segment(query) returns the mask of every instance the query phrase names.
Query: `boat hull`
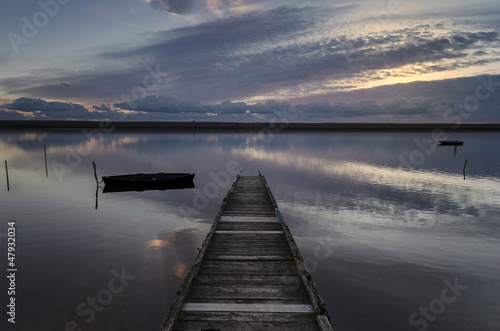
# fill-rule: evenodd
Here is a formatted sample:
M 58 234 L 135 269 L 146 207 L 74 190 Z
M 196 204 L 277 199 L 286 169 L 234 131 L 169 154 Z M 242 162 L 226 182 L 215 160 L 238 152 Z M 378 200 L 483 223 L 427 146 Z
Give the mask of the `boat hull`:
M 463 142 L 461 141 L 439 141 L 439 146 L 462 146 L 463 144 Z
M 158 173 L 154 174 L 145 174 L 125 175 L 101 177 L 105 184 L 103 193 L 114 192 L 137 191 L 154 190 L 164 190 L 175 189 L 194 188 L 193 178 L 194 180 L 194 174 L 184 173 Z

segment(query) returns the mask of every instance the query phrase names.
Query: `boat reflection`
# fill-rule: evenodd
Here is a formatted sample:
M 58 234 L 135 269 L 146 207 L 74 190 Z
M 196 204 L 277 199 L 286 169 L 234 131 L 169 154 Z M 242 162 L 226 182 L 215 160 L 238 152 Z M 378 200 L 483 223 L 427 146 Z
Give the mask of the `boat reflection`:
M 438 147 L 449 146 L 454 146 L 454 156 L 458 155 L 457 154 L 457 150 L 458 146 L 463 146 L 463 142 L 461 141 L 439 141 Z
M 134 192 L 152 191 L 156 190 L 158 191 L 173 190 L 188 189 L 195 188 L 193 180 L 194 174 L 190 174 L 190 176 L 181 180 L 165 180 L 143 181 L 137 180 L 139 181 L 121 183 L 119 182 L 116 183 L 112 181 L 97 181 L 96 194 L 96 198 L 95 209 L 98 210 L 98 202 L 99 188 L 103 188 L 103 193 L 130 192 Z M 105 184 L 104 188 L 100 184 L 104 182 Z

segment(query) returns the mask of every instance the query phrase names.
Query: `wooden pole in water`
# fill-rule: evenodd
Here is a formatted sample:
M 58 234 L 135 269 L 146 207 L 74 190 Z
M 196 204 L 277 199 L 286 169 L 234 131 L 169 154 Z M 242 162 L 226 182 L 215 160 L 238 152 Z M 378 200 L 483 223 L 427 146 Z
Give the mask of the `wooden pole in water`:
M 96 197 L 95 210 L 99 209 L 98 208 L 98 196 L 99 186 L 97 186 L 96 191 Z
M 463 169 L 464 181 L 465 179 L 466 172 L 465 171 L 467 163 L 467 159 L 466 158 Z
M 96 165 L 94 161 L 92 161 L 94 170 L 94 174 L 97 185 L 96 192 L 96 199 L 95 210 L 99 209 L 98 208 L 98 197 L 99 187 L 99 183 L 96 170 Z
M 48 173 L 47 160 L 46 150 L 46 146 L 44 143 L 44 149 L 45 163 L 46 173 L 46 177 L 48 177 Z
M 96 170 L 96 165 L 94 161 L 92 161 L 94 170 L 94 174 L 95 178 L 97 184 L 99 184 L 99 183 Z
M 7 160 L 5 160 L 5 168 L 6 172 L 7 186 L 7 190 L 10 191 L 9 179 L 8 168 Z

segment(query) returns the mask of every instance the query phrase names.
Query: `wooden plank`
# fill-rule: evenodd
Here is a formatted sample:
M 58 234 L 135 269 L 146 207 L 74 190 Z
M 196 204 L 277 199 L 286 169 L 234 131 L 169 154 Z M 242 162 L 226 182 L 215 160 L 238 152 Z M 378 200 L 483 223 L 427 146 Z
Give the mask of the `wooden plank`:
M 226 284 L 229 286 L 237 285 L 256 286 L 261 286 L 264 282 L 268 286 L 293 286 L 297 287 L 302 284 L 299 276 L 287 275 L 219 275 L 221 274 L 209 275 L 199 274 L 193 283 L 195 285 L 215 285 Z
M 311 302 L 306 298 L 264 298 L 260 299 L 252 298 L 248 299 L 244 298 L 211 298 L 209 301 L 205 298 L 197 298 L 189 297 L 184 303 L 210 303 L 233 304 L 310 304 Z
M 207 253 L 206 259 L 211 260 L 221 260 L 244 261 L 266 261 L 289 260 L 293 260 L 293 256 L 291 254 L 287 255 L 234 255 L 236 254 L 231 255 L 225 254 Z
M 242 217 L 234 216 L 228 216 L 224 215 L 220 217 L 220 223 L 227 222 L 253 222 L 257 223 L 278 222 L 278 220 L 275 216 L 271 217 L 253 217 L 249 216 L 245 217 L 241 216 Z
M 232 234 L 236 235 L 249 234 L 283 234 L 283 231 L 244 231 L 228 230 L 230 231 L 224 230 L 218 230 L 214 232 L 217 234 Z
M 268 216 L 272 216 L 273 214 L 269 212 L 258 212 L 240 211 L 232 211 L 224 214 L 224 215 L 233 216 L 245 216 L 258 215 L 266 217 Z
M 284 232 L 278 222 L 263 222 L 259 223 L 251 222 L 226 222 L 224 223 L 220 223 L 217 230 L 220 231 L 250 231 L 254 230 L 263 231 L 277 231 Z
M 218 256 L 233 256 L 237 259 L 247 256 L 254 257 L 262 257 L 262 260 L 267 260 L 272 256 L 280 257 L 282 259 L 289 259 L 290 255 L 293 260 L 293 256 L 289 250 L 282 249 L 276 250 L 267 250 L 259 248 L 254 248 L 253 247 L 251 251 L 247 251 L 243 248 L 238 248 L 237 250 L 231 249 L 210 249 L 206 254 L 206 259 L 216 259 L 221 258 Z
M 289 252 L 289 248 L 287 240 L 271 241 L 259 241 L 245 240 L 237 241 L 233 240 L 231 241 L 227 240 L 225 241 L 213 241 L 210 246 L 208 250 L 211 251 L 215 251 L 238 250 L 259 251 L 281 250 L 284 249 Z
M 239 246 L 247 245 L 247 247 L 257 246 L 257 245 L 266 243 L 270 245 L 283 243 L 282 244 L 287 243 L 286 238 L 281 235 L 272 234 L 262 235 L 264 234 L 241 235 L 215 234 L 212 240 L 213 244 L 239 244 Z
M 176 326 L 175 330 L 190 331 L 211 330 L 230 331 L 246 331 L 261 330 L 284 331 L 298 330 L 303 331 L 322 331 L 316 326 L 308 323 L 302 320 L 299 322 L 282 322 L 278 325 L 273 321 L 265 321 L 261 322 L 257 321 L 250 322 L 250 321 L 213 321 L 208 322 L 198 321 L 188 321 L 180 320 Z
M 309 304 L 304 304 L 300 305 L 296 304 L 231 304 L 209 303 L 185 303 L 182 308 L 182 311 L 199 311 L 230 312 L 232 311 L 237 312 L 256 312 L 279 313 L 314 313 L 313 307 Z
M 229 242 L 227 241 L 221 241 L 217 242 L 213 241 L 209 248 L 207 252 L 232 252 L 240 254 L 243 253 L 248 252 L 248 254 L 266 254 L 282 253 L 284 252 L 289 253 L 290 252 L 287 241 L 260 241 L 256 242 L 234 241 Z
M 238 321 L 242 322 L 246 321 L 251 322 L 257 321 L 262 322 L 286 322 L 301 323 L 305 321 L 304 325 L 312 322 L 317 324 L 315 314 L 294 313 L 250 312 L 228 312 L 220 311 L 222 312 L 200 311 L 182 311 L 179 317 L 180 320 L 187 321 L 198 321 L 202 320 L 207 321 Z
M 227 205 L 229 207 L 225 210 L 224 215 L 239 214 L 260 215 L 268 216 L 269 215 L 274 215 L 274 210 L 267 208 L 260 206 L 262 205 L 252 206 Z
M 219 241 L 224 241 L 228 242 L 235 241 L 247 241 L 250 245 L 253 240 L 255 242 L 260 241 L 287 241 L 286 237 L 281 233 L 252 233 L 240 234 L 234 233 L 236 234 L 222 233 L 215 233 L 212 240 L 216 242 Z
M 212 299 L 218 298 L 223 299 L 307 299 L 308 295 L 303 287 L 285 286 L 277 287 L 279 286 L 266 286 L 263 284 L 260 286 L 239 286 L 241 285 L 233 286 L 224 285 L 218 286 L 192 286 L 190 290 L 190 298 L 206 298 L 208 303 Z
M 298 272 L 294 261 L 227 261 L 207 260 L 202 262 L 199 273 L 210 274 L 273 274 L 277 275 L 290 274 L 297 274 Z
M 288 248 L 289 246 L 286 237 L 273 235 L 268 237 L 273 237 L 277 240 L 270 240 L 267 238 L 260 235 L 259 239 L 254 239 L 247 237 L 239 235 L 237 239 L 236 236 L 222 236 L 222 234 L 213 238 L 210 244 L 210 249 L 218 247 L 225 247 L 223 246 L 232 247 L 236 249 L 243 247 L 250 249 L 258 248 L 263 247 L 269 247 L 269 249 L 280 247 Z M 237 240 L 233 240 L 236 238 Z
M 256 256 L 258 255 L 263 256 L 274 255 L 287 256 L 291 256 L 289 249 L 285 246 L 280 246 L 272 242 L 268 245 L 263 246 L 245 247 L 240 243 L 234 243 L 234 245 L 221 243 L 212 245 L 210 247 L 206 254 L 206 258 L 209 258 L 209 254 L 211 255 L 216 254 L 231 255 Z

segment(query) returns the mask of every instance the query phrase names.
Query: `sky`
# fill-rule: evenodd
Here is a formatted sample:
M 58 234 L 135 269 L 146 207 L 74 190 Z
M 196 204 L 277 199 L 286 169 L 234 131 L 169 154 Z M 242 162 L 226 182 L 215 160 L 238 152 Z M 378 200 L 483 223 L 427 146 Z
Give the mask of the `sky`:
M 498 1 L 480 0 L 474 2 L 461 0 L 348 0 L 344 1 L 250 0 L 3 0 L 0 16 L 0 119 L 191 121 L 390 122 L 500 122 L 500 7 Z

